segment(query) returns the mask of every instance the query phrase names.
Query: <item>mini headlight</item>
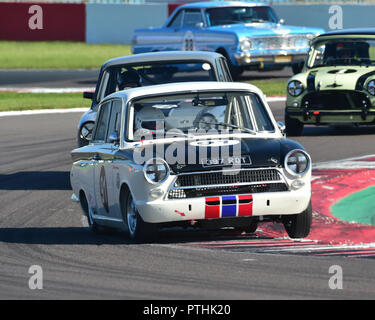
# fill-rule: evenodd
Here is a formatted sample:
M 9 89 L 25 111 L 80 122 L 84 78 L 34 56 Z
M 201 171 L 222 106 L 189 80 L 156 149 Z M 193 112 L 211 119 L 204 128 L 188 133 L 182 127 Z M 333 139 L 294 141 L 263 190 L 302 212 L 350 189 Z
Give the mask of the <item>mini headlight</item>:
M 294 81 L 289 82 L 287 86 L 288 93 L 292 96 L 296 97 L 297 96 L 298 96 L 303 92 L 304 88 L 301 82 L 296 80 L 292 80 Z
M 240 47 L 241 51 L 246 52 L 250 51 L 252 47 L 252 44 L 250 40 L 246 39 L 242 39 L 240 43 Z
M 168 177 L 170 172 L 169 167 L 165 160 L 164 160 L 160 158 L 155 158 L 148 160 L 144 165 L 144 166 L 143 170 L 145 178 L 149 183 L 154 184 L 160 184 L 165 181 Z
M 291 151 L 286 155 L 284 165 L 287 172 L 294 176 L 300 176 L 304 174 L 309 170 L 311 162 L 309 155 L 305 152 L 302 150 L 296 149 Z
M 367 85 L 367 90 L 371 95 L 375 95 L 375 80 L 371 80 Z

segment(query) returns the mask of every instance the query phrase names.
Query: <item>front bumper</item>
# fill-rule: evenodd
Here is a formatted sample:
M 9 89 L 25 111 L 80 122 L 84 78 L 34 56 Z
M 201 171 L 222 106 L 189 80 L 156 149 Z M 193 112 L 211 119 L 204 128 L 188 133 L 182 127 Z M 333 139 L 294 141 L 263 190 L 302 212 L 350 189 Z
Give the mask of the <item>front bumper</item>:
M 234 195 L 216 196 L 170 200 L 159 199 L 147 202 L 136 202 L 137 209 L 143 220 L 150 223 L 155 223 L 185 221 L 196 220 L 251 216 L 278 215 L 282 215 L 297 214 L 303 212 L 307 207 L 311 198 L 311 185 L 307 184 L 300 189 L 290 191 Z
M 296 63 L 302 62 L 306 59 L 306 54 L 300 54 L 284 52 L 280 52 L 273 54 L 260 54 L 242 53 L 238 53 L 234 55 L 235 60 L 238 65 L 243 66 L 248 66 L 257 65 L 261 66 L 265 64 L 282 65 L 290 65 Z
M 311 110 L 302 108 L 287 108 L 285 114 L 290 118 L 296 119 L 305 124 L 323 125 L 326 124 L 369 124 L 375 122 L 375 110 L 334 110 Z

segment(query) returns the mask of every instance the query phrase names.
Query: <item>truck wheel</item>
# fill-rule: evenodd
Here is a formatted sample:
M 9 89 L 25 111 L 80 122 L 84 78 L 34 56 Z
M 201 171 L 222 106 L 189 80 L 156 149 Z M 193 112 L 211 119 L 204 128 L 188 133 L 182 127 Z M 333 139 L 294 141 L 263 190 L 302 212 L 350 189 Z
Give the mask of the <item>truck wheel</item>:
M 157 235 L 157 225 L 155 224 L 147 223 L 143 221 L 136 208 L 135 203 L 129 190 L 128 189 L 122 198 L 123 203 L 122 209 L 123 220 L 126 225 L 131 239 L 139 243 L 152 242 L 156 239 Z
M 292 215 L 284 216 L 283 222 L 285 229 L 288 234 L 290 238 L 303 238 L 307 236 L 310 232 L 311 225 L 312 221 L 312 206 L 310 200 L 308 207 L 302 212 L 298 214 Z
M 229 61 L 229 67 L 233 80 L 239 80 L 241 75 L 244 71 L 244 68 L 239 66 L 236 66 L 232 65 Z
M 286 115 L 285 118 L 285 125 L 286 129 L 285 131 L 288 136 L 300 136 L 302 133 L 304 125 L 303 123 L 296 119 L 290 118 L 290 117 Z

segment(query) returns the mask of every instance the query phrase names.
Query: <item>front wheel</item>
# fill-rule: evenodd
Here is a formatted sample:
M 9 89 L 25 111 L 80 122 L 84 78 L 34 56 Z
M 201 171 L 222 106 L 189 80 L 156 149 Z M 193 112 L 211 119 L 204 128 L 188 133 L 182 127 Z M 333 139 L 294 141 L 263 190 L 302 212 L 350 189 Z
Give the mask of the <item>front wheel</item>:
M 290 238 L 303 238 L 307 236 L 310 232 L 312 220 L 312 206 L 310 200 L 308 207 L 302 212 L 298 214 L 290 215 L 284 217 L 283 220 L 284 227 Z
M 156 239 L 157 235 L 157 228 L 156 224 L 147 223 L 143 221 L 143 220 L 139 214 L 134 201 L 130 192 L 131 191 L 127 191 L 125 196 L 123 198 L 125 202 L 123 206 L 123 219 L 127 226 L 128 231 L 131 239 L 141 243 L 144 242 L 151 242 Z
M 302 133 L 304 126 L 304 124 L 298 120 L 296 119 L 290 118 L 290 117 L 286 115 L 285 118 L 285 131 L 288 136 L 300 136 Z

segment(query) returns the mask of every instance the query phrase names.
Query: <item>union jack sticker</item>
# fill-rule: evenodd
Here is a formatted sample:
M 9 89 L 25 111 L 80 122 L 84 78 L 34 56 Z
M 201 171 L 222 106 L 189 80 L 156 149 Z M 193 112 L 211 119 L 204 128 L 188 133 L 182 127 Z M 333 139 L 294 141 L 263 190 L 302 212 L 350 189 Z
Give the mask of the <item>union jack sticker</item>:
M 233 196 L 209 197 L 205 197 L 205 219 L 209 219 L 229 217 L 239 217 L 252 216 L 253 212 L 253 199 L 252 195 L 231 195 Z

